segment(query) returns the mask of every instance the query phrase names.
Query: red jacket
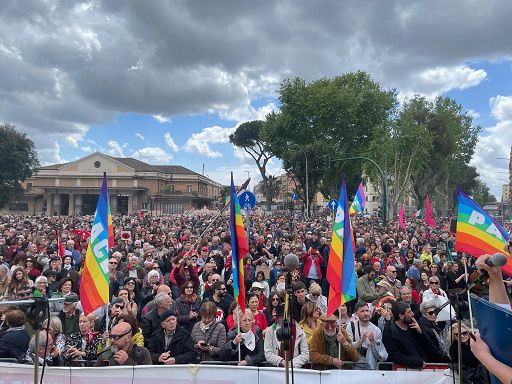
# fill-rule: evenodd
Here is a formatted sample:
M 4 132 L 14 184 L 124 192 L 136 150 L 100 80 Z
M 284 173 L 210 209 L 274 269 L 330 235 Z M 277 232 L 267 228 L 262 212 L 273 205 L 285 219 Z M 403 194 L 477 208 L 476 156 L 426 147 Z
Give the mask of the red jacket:
M 318 278 L 321 279 L 323 278 L 322 274 L 321 265 L 323 262 L 323 258 L 319 252 L 315 253 L 317 255 L 313 263 L 312 255 L 309 253 L 304 254 L 302 258 L 304 263 L 303 268 L 303 273 L 304 277 L 308 277 L 312 264 L 315 267 L 318 275 Z

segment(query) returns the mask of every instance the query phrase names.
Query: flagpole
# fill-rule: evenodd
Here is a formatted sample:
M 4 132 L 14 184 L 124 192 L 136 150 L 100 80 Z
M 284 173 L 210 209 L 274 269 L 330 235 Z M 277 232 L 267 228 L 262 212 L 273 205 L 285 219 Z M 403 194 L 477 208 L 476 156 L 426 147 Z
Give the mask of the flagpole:
M 469 313 L 470 321 L 471 331 L 474 331 L 474 327 L 473 318 L 471 301 L 470 296 L 470 290 L 468 289 L 466 293 L 467 293 L 468 302 L 469 308 Z M 467 262 L 464 262 L 465 275 L 466 287 L 467 287 L 469 283 L 469 279 L 467 268 Z M 459 335 L 461 332 L 461 330 L 459 330 Z
M 201 240 L 204 235 L 214 223 L 222 214 L 223 211 L 229 207 L 230 203 L 229 200 L 223 207 L 218 214 L 214 217 L 210 223 L 203 231 L 200 236 L 198 236 L 196 240 L 190 249 L 190 251 L 186 254 L 190 256 L 190 253 L 197 245 Z M 237 193 L 238 194 L 241 190 L 246 188 L 250 181 L 250 178 L 246 180 L 243 185 L 238 188 Z
M 237 314 L 238 312 L 237 319 L 237 335 L 239 335 L 241 334 L 240 329 L 240 323 L 241 311 L 239 306 L 237 303 Z M 238 361 L 241 362 L 241 341 L 238 345 Z

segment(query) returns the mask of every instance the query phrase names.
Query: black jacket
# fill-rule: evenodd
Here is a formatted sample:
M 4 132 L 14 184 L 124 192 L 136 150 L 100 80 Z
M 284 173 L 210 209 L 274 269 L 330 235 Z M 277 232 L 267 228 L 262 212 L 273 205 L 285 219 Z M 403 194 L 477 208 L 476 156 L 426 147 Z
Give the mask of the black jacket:
M 154 332 L 148 342 L 148 347 L 154 365 L 163 364 L 159 360 L 160 355 L 165 352 L 170 352 L 171 357 L 175 358 L 175 364 L 187 364 L 195 362 L 196 354 L 194 347 L 194 343 L 189 333 L 178 325 L 176 329 L 175 333 L 169 346 L 165 349 L 165 339 L 164 330 L 161 328 Z
M 160 322 L 160 316 L 156 308 L 155 308 L 143 317 L 141 323 L 142 332 L 144 337 L 144 343 L 147 348 L 148 342 L 155 331 L 161 328 Z
M 241 359 L 246 361 L 248 366 L 258 366 L 265 362 L 264 343 L 262 332 L 258 327 L 254 327 L 256 345 L 253 351 L 250 351 L 246 346 L 242 344 L 241 351 Z M 238 360 L 238 346 L 232 342 L 237 334 L 237 329 L 231 329 L 227 335 L 227 342 L 220 353 L 220 360 L 225 361 L 231 361 Z
M 423 333 L 428 337 L 432 346 L 431 348 L 427 350 L 428 362 L 433 363 L 447 363 L 452 362 L 448 355 L 443 352 L 443 347 L 440 343 L 437 336 L 436 337 L 437 330 L 434 323 L 433 323 L 424 317 L 421 317 L 418 321 Z
M 385 324 L 383 335 L 383 342 L 388 353 L 388 362 L 392 362 L 414 368 L 421 368 L 428 358 L 426 351 L 432 348 L 429 338 L 428 338 L 423 331 L 420 335 L 417 331 L 409 329 L 407 331 L 409 337 L 404 339 L 403 335 L 404 333 L 399 329 L 394 320 L 391 320 Z

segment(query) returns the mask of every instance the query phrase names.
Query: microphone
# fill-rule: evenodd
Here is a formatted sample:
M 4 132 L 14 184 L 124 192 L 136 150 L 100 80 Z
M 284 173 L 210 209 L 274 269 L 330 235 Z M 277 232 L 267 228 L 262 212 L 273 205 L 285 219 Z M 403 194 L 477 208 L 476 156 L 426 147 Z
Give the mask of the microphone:
M 500 253 L 495 253 L 489 258 L 484 263 L 490 267 L 492 267 L 496 266 L 500 267 L 504 266 L 507 262 L 507 258 L 504 254 Z
M 299 268 L 299 264 L 300 262 L 298 257 L 294 254 L 290 253 L 291 254 L 286 255 L 284 259 L 284 264 L 289 272 L 293 271 Z

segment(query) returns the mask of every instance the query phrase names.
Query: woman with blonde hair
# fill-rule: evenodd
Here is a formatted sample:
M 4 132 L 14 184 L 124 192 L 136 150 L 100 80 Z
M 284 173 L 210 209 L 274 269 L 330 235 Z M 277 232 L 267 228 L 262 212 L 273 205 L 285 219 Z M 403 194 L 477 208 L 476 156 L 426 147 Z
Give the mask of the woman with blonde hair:
M 462 384 L 475 384 L 480 383 L 485 384 L 490 382 L 489 374 L 487 370 L 475 356 L 471 350 L 470 344 L 472 342 L 469 328 L 463 322 L 461 325 L 460 331 L 458 323 L 454 323 L 451 327 L 452 342 L 449 351 L 451 359 L 454 364 L 458 364 L 459 349 L 458 348 L 458 340 L 460 336 L 461 342 L 462 366 Z
M 306 335 L 306 339 L 308 347 L 314 332 L 317 328 L 321 326 L 321 321 L 319 320 L 320 314 L 319 308 L 316 303 L 311 301 L 307 301 L 302 307 L 301 312 L 301 319 L 299 323 L 303 330 Z
M 318 308 L 322 314 L 327 312 L 327 298 L 323 295 L 322 294 L 322 289 L 321 287 L 318 283 L 314 282 L 310 284 L 309 288 L 309 292 L 306 297 L 311 301 L 316 303 Z

